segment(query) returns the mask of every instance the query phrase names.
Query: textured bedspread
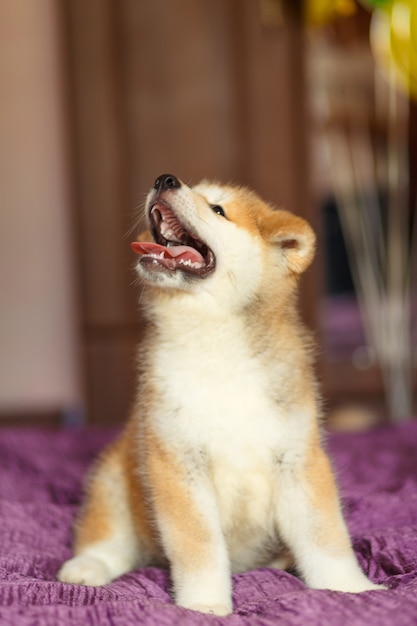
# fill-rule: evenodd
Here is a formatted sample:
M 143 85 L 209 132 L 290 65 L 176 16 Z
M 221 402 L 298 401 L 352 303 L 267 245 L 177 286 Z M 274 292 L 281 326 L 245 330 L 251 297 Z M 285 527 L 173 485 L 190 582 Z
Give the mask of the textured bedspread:
M 169 575 L 155 567 L 135 571 L 102 588 L 80 587 L 58 583 L 54 580 L 57 569 L 70 554 L 71 523 L 80 499 L 80 481 L 94 454 L 109 440 L 111 434 L 100 431 L 64 431 L 56 433 L 34 431 L 0 430 L 0 624 L 18 626 L 63 625 L 102 626 L 218 624 L 236 626 L 280 624 L 284 625 L 321 626 L 334 625 L 399 626 L 417 624 L 417 420 L 367 433 L 332 435 L 327 442 L 337 471 L 347 519 L 357 554 L 361 564 L 372 580 L 386 583 L 390 590 L 356 595 L 309 589 L 298 579 L 288 573 L 266 569 L 251 571 L 234 577 L 234 614 L 226 618 L 200 615 L 174 606 L 169 594 Z

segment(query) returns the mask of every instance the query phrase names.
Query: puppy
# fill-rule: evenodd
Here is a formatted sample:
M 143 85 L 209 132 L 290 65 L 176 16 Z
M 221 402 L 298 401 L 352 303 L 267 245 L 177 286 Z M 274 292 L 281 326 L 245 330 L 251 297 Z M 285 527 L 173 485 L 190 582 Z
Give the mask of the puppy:
M 146 288 L 144 309 L 148 320 L 147 335 L 138 355 L 141 390 L 124 433 L 101 457 L 90 475 L 85 502 L 75 528 L 74 557 L 65 563 L 57 575 L 60 581 L 89 585 L 103 585 L 133 569 L 151 564 L 170 565 L 176 604 L 196 611 L 225 615 L 232 612 L 231 573 L 262 566 L 285 567 L 290 552 L 300 575 L 310 587 L 355 592 L 379 588 L 368 580 L 357 564 L 342 515 L 331 466 L 321 444 L 319 431 L 320 403 L 312 366 L 313 341 L 299 319 L 296 302 L 297 281 L 314 256 L 315 237 L 307 222 L 291 213 L 273 209 L 248 190 L 204 182 L 191 188 L 172 175 L 161 175 L 148 195 L 145 208 L 148 230 L 132 247 L 139 257 L 136 269 Z

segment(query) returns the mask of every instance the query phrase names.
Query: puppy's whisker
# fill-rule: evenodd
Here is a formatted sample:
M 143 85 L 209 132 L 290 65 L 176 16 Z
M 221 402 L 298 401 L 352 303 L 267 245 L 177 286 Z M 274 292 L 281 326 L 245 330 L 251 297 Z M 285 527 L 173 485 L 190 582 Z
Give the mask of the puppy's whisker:
M 136 235 L 140 232 L 146 229 L 146 218 L 144 214 L 144 211 L 142 210 L 135 221 L 125 234 L 123 239 L 131 238 L 131 237 Z

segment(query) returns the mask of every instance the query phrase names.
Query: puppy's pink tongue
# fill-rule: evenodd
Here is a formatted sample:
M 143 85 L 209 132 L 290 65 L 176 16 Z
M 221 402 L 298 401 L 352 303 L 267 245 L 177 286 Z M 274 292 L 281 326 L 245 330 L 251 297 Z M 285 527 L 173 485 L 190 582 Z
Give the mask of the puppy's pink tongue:
M 193 263 L 204 263 L 204 259 L 200 253 L 190 246 L 178 245 L 169 247 L 165 247 L 153 242 L 132 242 L 131 247 L 134 252 L 141 255 L 145 254 L 157 256 L 163 256 L 163 258 L 170 258 L 185 261 L 189 261 Z

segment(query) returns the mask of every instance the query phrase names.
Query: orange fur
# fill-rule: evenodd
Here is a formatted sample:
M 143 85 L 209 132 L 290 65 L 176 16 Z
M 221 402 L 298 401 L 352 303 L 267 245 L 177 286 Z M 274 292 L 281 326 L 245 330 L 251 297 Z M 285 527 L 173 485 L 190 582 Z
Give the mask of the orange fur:
M 156 513 L 164 518 L 164 522 L 172 535 L 172 543 L 175 547 L 175 552 L 172 556 L 186 568 L 199 568 L 200 564 L 210 559 L 210 548 L 209 544 L 210 534 L 204 519 L 196 507 L 192 497 L 185 486 L 184 477 L 187 469 L 183 462 L 168 450 L 164 442 L 150 430 L 147 435 L 147 446 L 148 450 L 146 465 L 149 487 Z
M 104 540 L 110 535 L 112 530 L 109 517 L 106 488 L 98 478 L 92 478 L 88 491 L 91 497 L 86 500 L 84 509 L 81 513 L 77 522 L 74 546 L 74 553 L 77 554 L 81 552 L 83 548 L 93 542 Z M 107 457 L 104 462 L 111 464 L 111 460 Z
M 313 508 L 317 513 L 317 527 L 315 539 L 320 546 L 338 554 L 348 554 L 350 550 L 350 543 L 347 533 L 340 523 L 340 511 L 338 501 L 338 493 L 329 459 L 321 447 L 317 430 L 311 438 L 311 444 L 308 450 L 305 462 L 305 475 L 303 479 L 308 486 Z

